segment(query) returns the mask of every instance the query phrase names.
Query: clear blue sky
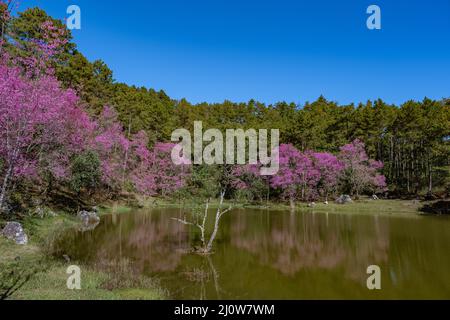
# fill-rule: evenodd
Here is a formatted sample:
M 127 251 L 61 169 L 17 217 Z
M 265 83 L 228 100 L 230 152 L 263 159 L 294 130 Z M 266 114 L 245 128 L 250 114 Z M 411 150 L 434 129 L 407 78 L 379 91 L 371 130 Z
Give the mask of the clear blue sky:
M 125 1 L 109 0 L 22 0 L 21 9 L 37 5 L 56 18 L 64 18 L 67 5 L 78 4 L 82 12 L 82 29 L 73 33 L 79 48 L 89 59 L 102 59 L 110 66 L 117 81 L 164 90 L 172 97 L 178 99 L 184 97 L 193 102 L 220 102 L 226 99 L 234 101 L 247 101 L 251 98 L 268 103 L 284 100 L 300 103 L 314 100 L 321 94 L 340 103 L 360 102 L 380 97 L 390 103 L 400 103 L 410 99 L 420 100 L 425 96 L 436 99 L 450 96 L 450 0 L 317 0 L 302 1 L 274 0 L 270 1 L 238 0 L 133 0 Z M 366 8 L 371 4 L 380 5 L 382 13 L 382 31 L 366 29 Z

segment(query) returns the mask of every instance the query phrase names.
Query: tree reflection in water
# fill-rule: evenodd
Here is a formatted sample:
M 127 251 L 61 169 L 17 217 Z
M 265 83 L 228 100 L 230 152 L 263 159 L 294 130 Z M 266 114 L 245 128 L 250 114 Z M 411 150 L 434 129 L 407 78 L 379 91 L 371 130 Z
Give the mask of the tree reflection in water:
M 330 269 L 341 268 L 345 271 L 345 276 L 357 280 L 366 278 L 365 269 L 372 264 L 381 264 L 387 260 L 389 245 L 389 225 L 386 220 L 379 222 L 377 216 L 372 217 L 376 223 L 369 225 L 365 222 L 360 225 L 350 215 L 341 215 L 319 214 L 308 212 L 310 213 L 295 213 L 280 215 L 277 220 L 273 220 L 268 228 L 260 232 L 252 227 L 252 221 L 245 215 L 236 215 L 231 232 L 231 243 L 237 247 L 248 251 L 257 256 L 261 263 L 272 267 L 287 275 L 292 275 L 303 269 L 314 268 Z M 330 220 L 332 220 L 333 228 L 329 228 Z
M 213 255 L 200 255 L 191 252 L 191 248 L 201 243 L 199 231 L 174 221 L 170 217 L 183 217 L 183 212 L 176 209 L 161 209 L 142 212 L 104 216 L 99 226 L 94 230 L 82 233 L 75 230 L 66 234 L 57 241 L 53 253 L 57 258 L 67 254 L 73 261 L 93 265 L 113 273 L 118 266 L 131 274 L 157 277 L 174 298 L 195 299 L 236 299 L 375 298 L 365 285 L 367 277 L 367 266 L 375 264 L 382 268 L 383 278 L 382 289 L 376 297 L 391 298 L 443 298 L 450 292 L 450 278 L 447 271 L 450 266 L 450 235 L 448 231 L 450 220 L 418 218 L 397 218 L 388 216 L 300 212 L 235 209 L 222 220 Z

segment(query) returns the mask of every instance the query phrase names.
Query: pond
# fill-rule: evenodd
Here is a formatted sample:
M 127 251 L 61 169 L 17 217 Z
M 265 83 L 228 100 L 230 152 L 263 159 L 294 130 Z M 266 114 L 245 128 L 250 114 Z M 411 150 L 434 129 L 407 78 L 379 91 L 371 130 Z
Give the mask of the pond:
M 65 253 L 75 261 L 103 268 L 113 265 L 127 265 L 130 277 L 138 275 L 156 278 L 161 286 L 167 290 L 171 299 L 420 299 L 450 299 L 450 219 L 446 217 L 425 217 L 421 216 L 401 217 L 383 215 L 331 214 L 333 213 L 274 211 L 247 209 L 236 209 L 223 217 L 213 254 L 207 256 L 189 253 L 189 249 L 199 244 L 200 236 L 196 230 L 170 219 L 174 217 L 183 217 L 186 211 L 178 209 L 156 209 L 125 214 L 104 215 L 100 224 L 93 230 L 83 232 L 76 230 L 68 232 L 57 243 L 55 254 L 60 257 Z M 366 281 L 369 276 L 366 271 L 369 265 L 378 265 L 381 269 L 381 290 L 367 290 Z

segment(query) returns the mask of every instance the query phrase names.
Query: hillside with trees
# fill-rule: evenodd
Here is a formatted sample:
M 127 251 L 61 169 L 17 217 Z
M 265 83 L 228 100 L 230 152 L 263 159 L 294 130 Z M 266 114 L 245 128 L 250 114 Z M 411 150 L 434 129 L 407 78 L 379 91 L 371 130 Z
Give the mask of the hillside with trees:
M 243 194 L 247 199 L 280 199 L 301 200 L 328 199 L 344 192 L 355 195 L 376 193 L 394 197 L 407 197 L 444 195 L 449 193 L 450 141 L 450 99 L 436 101 L 425 98 L 421 101 L 407 101 L 399 106 L 388 104 L 380 99 L 357 104 L 341 105 L 322 96 L 315 101 L 302 104 L 283 102 L 268 105 L 257 101 L 190 104 L 186 99 L 172 99 L 163 91 L 136 87 L 115 81 L 112 70 L 101 60 L 90 62 L 79 50 L 62 22 L 47 15 L 45 11 L 35 7 L 11 16 L 7 0 L 0 5 L 1 40 L 0 107 L 0 171 L 1 183 L 0 206 L 6 211 L 19 207 L 34 197 L 51 201 L 58 195 L 77 199 L 79 207 L 85 198 L 116 198 L 125 192 L 168 197 L 197 196 L 209 191 L 213 197 L 220 193 L 210 185 L 219 185 L 227 190 L 226 198 Z M 254 177 L 255 170 L 249 167 L 237 168 L 226 166 L 199 166 L 177 167 L 170 162 L 170 134 L 177 128 L 193 129 L 193 121 L 202 121 L 204 128 L 280 129 L 281 139 L 280 154 L 281 170 L 274 178 Z

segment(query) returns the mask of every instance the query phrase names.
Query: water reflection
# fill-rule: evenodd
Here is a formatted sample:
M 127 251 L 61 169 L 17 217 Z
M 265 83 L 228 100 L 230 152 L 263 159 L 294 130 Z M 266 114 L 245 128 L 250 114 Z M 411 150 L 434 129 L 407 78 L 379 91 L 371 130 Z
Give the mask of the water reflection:
M 101 224 L 92 232 L 73 232 L 59 241 L 55 255 L 66 254 L 83 262 L 93 262 L 108 265 L 113 261 L 118 263 L 124 259 L 132 261 L 135 272 L 143 272 L 148 271 L 153 272 L 174 270 L 179 265 L 182 255 L 189 247 L 189 232 L 184 227 L 169 220 L 157 212 L 151 214 L 111 215 L 102 218 Z
M 450 220 L 429 218 L 397 218 L 373 215 L 348 215 L 307 212 L 297 213 L 256 210 L 236 210 L 224 216 L 213 256 L 202 256 L 189 253 L 189 249 L 199 243 L 199 235 L 195 230 L 169 219 L 183 216 L 183 211 L 172 209 L 105 216 L 95 230 L 83 232 L 75 230 L 59 240 L 54 251 L 55 256 L 69 255 L 73 259 L 108 270 L 112 264 L 127 264 L 134 274 L 158 277 L 174 298 L 197 299 L 270 299 L 339 298 L 450 298 L 450 277 L 448 273 L 450 266 Z M 367 290 L 365 285 L 367 277 L 366 268 L 374 263 L 382 268 L 382 290 L 377 292 Z
M 375 223 L 367 223 L 367 219 L 359 220 L 347 215 L 336 215 L 309 213 L 301 214 L 281 214 L 267 223 L 263 223 L 263 227 L 255 228 L 253 218 L 248 215 L 237 215 L 233 217 L 233 228 L 231 228 L 231 243 L 239 248 L 244 249 L 257 256 L 261 264 L 269 265 L 284 274 L 293 275 L 303 269 L 312 268 L 334 269 L 341 268 L 345 271 L 345 276 L 355 280 L 366 277 L 364 266 L 368 266 L 372 264 L 381 264 L 387 260 L 389 245 L 389 220 L 385 219 L 379 221 L 378 216 L 373 217 Z

